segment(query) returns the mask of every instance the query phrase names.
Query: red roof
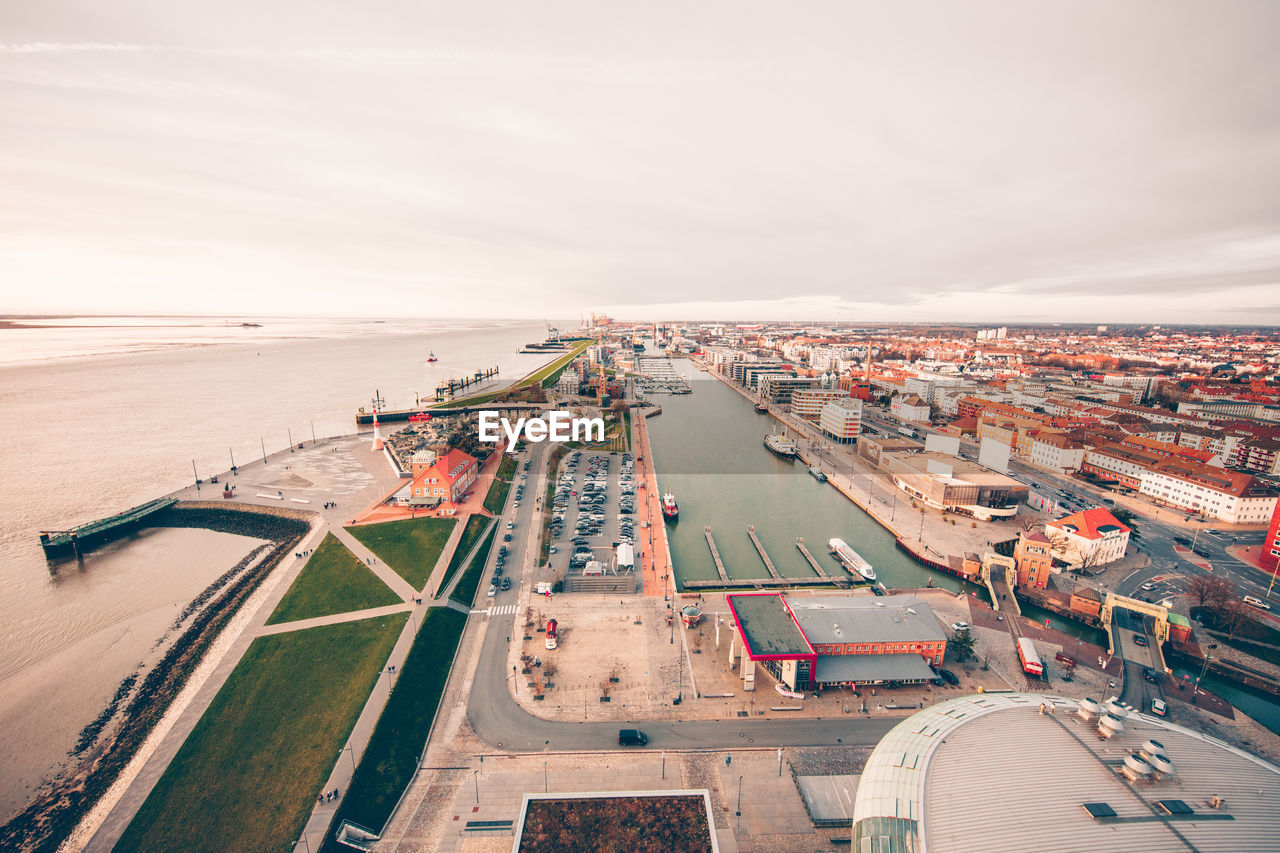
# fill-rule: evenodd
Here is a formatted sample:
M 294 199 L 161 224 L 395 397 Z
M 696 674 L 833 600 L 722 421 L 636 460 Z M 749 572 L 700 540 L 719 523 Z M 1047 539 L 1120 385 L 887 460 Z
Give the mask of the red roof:
M 1091 540 L 1100 539 L 1116 530 L 1126 533 L 1131 532 L 1129 528 L 1118 520 L 1107 510 L 1103 508 L 1094 508 L 1075 513 L 1049 525 L 1075 534 Z

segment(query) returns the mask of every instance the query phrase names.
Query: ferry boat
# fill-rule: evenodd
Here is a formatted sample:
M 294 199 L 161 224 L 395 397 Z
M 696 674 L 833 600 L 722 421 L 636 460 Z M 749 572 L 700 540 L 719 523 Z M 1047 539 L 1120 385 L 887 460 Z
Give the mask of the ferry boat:
M 808 470 L 811 476 L 820 482 L 826 482 L 828 478 L 826 474 L 822 471 L 820 467 L 816 465 L 811 465 Z
M 758 402 L 754 405 L 754 409 L 756 413 L 764 414 L 768 412 L 768 406 L 763 402 Z
M 870 564 L 840 538 L 833 538 L 828 541 L 829 550 L 851 573 L 855 573 L 870 582 L 874 582 L 878 579 L 876 573 Z
M 431 351 L 427 360 L 428 363 L 437 362 L 438 360 L 436 356 L 433 351 Z
M 785 459 L 794 459 L 797 454 L 796 444 L 784 435 L 780 434 L 772 433 L 764 437 L 764 446 L 776 455 Z
M 677 520 L 679 513 L 678 505 L 673 494 L 668 492 L 662 496 L 661 503 L 662 512 L 664 517 L 669 520 Z

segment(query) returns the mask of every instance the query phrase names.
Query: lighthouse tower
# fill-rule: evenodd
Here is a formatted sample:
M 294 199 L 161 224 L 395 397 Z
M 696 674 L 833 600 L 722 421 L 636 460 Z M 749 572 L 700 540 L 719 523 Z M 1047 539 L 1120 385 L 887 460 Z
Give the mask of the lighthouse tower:
M 375 396 L 372 401 L 373 417 L 373 436 L 371 449 L 376 452 L 384 449 L 384 442 L 380 432 L 380 428 L 378 418 L 378 412 L 385 403 L 379 392 L 375 390 Z

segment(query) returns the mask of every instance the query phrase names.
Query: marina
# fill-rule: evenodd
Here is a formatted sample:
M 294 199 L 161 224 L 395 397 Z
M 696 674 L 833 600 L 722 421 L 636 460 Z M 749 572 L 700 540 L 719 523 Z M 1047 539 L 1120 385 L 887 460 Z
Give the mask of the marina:
M 671 360 L 667 358 L 639 358 L 640 377 L 636 383 L 638 391 L 644 394 L 661 394 L 684 395 L 692 393 L 692 387 L 687 377 L 677 372 Z
M 693 591 L 712 588 L 788 588 L 790 578 L 798 585 L 848 587 L 854 579 L 839 576 L 832 567 L 823 572 L 813 565 L 819 555 L 806 555 L 795 541 L 824 543 L 837 533 L 856 548 L 889 587 L 924 587 L 932 581 L 935 586 L 959 590 L 963 582 L 931 572 L 897 547 L 895 537 L 832 485 L 819 483 L 804 469 L 763 449 L 759 424 L 752 413 L 753 402 L 685 360 L 697 394 L 665 400 L 666 416 L 648 421 L 654 462 L 664 488 L 679 496 L 681 513 L 698 520 L 698 525 L 666 525 L 678 588 Z M 714 556 L 705 530 L 741 529 L 748 520 L 780 577 L 769 577 L 761 568 L 761 556 L 749 536 L 714 537 Z

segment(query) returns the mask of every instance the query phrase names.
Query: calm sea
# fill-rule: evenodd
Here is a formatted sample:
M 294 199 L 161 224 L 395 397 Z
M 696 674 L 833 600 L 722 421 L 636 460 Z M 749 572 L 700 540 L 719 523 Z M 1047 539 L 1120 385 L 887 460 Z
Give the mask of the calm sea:
M 410 406 L 443 379 L 498 365 L 503 379 L 517 378 L 547 360 L 546 356 L 517 354 L 519 345 L 545 337 L 544 325 L 496 321 L 361 321 L 268 319 L 253 327 L 206 318 L 61 318 L 36 329 L 0 328 L 0 470 L 0 697 L 0 822 L 17 809 L 165 629 L 175 609 L 237 561 L 254 541 L 205 531 L 154 531 L 98 552 L 82 566 L 50 574 L 36 540 L 39 529 L 60 529 L 117 512 L 191 483 L 193 459 L 201 477 L 228 469 L 232 452 L 241 463 L 288 446 L 288 442 L 354 432 L 354 412 L 380 391 L 391 409 Z

